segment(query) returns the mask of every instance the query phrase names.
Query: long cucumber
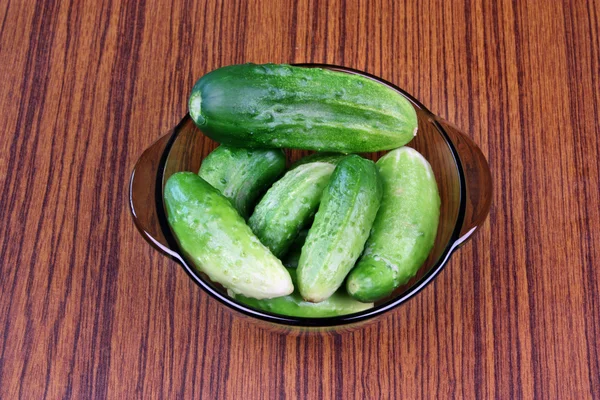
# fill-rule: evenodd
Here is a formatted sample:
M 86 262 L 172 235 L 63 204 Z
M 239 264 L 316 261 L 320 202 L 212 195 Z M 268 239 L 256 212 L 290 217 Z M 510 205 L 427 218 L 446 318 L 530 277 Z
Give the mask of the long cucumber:
M 169 224 L 184 255 L 200 271 L 207 274 L 211 280 L 220 284 L 238 294 L 259 299 L 284 296 L 293 292 L 293 285 L 289 274 L 279 260 L 258 240 L 227 198 L 196 174 L 189 172 L 180 172 L 172 175 L 165 185 L 164 198 Z
M 360 256 L 379 207 L 382 191 L 375 164 L 371 161 L 356 155 L 346 157 L 338 163 L 326 189 L 302 250 L 298 268 L 298 286 L 302 297 L 308 301 L 317 302 L 325 300 L 341 286 L 347 274 Z
M 427 257 L 433 246 L 437 232 L 440 210 L 440 199 L 436 182 L 431 166 L 421 154 L 409 147 L 404 147 L 386 154 L 376 163 L 383 185 L 383 198 L 363 255 L 348 277 L 346 286 L 349 294 L 361 301 L 371 302 L 384 298 L 391 294 L 395 288 L 405 283 L 414 276 Z
M 372 308 L 374 304 L 360 302 L 350 297 L 342 287 L 325 300 L 319 303 L 313 303 L 305 301 L 296 289 L 291 295 L 270 299 L 259 300 L 252 298 L 248 298 L 240 295 L 230 294 L 237 300 L 247 305 L 261 310 L 283 315 L 290 316 L 314 318 L 327 317 L 331 317 L 350 314 L 366 310 Z M 287 269 L 295 284 L 296 278 L 296 269 Z
M 387 86 L 360 75 L 317 68 L 306 68 L 280 64 L 243 64 L 223 67 L 209 73 L 200 78 L 192 89 L 189 101 L 190 115 L 200 129 L 207 135 L 218 142 L 238 147 L 273 148 L 290 148 L 347 153 L 369 152 L 393 149 L 408 143 L 416 135 L 418 126 L 416 112 L 413 106 L 404 96 Z

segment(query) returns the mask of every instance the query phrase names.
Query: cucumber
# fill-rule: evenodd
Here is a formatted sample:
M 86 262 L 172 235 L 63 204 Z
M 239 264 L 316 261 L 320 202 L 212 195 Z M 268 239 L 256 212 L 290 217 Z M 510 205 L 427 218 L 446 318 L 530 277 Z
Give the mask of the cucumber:
M 440 210 L 440 199 L 436 182 L 431 167 L 424 157 L 415 150 L 408 147 L 404 147 L 393 151 L 382 157 L 377 163 L 378 169 L 383 186 L 383 196 L 381 205 L 363 254 L 356 266 L 349 274 L 346 287 L 349 294 L 361 301 L 371 302 L 389 296 L 395 288 L 405 283 L 414 276 L 427 257 L 433 246 L 437 232 Z
M 275 256 L 280 257 L 286 252 L 300 230 L 305 226 L 307 221 L 314 215 L 321 199 L 322 194 L 335 168 L 331 163 L 313 162 L 298 167 L 288 172 L 270 188 L 258 204 L 254 212 L 248 221 L 250 227 L 263 244 L 268 247 Z
M 369 309 L 373 307 L 372 303 L 369 304 L 357 301 L 349 296 L 342 287 L 327 299 L 319 303 L 313 303 L 304 301 L 298 291 L 294 291 L 291 295 L 270 299 L 259 300 L 234 294 L 231 296 L 242 303 L 257 309 L 273 313 L 289 316 L 314 318 L 325 317 L 331 317 L 355 313 Z M 289 269 L 287 270 L 295 283 L 296 269 Z
M 416 134 L 418 125 L 415 109 L 409 101 L 396 91 L 385 85 L 359 75 L 317 68 L 308 68 L 271 64 L 243 64 L 223 67 L 208 73 L 198 80 L 192 90 L 189 101 L 189 112 L 196 125 L 208 136 L 220 143 L 238 147 L 309 149 L 345 153 L 370 152 L 397 148 L 409 142 Z
M 292 243 L 287 253 L 282 261 L 284 266 L 287 268 L 297 268 L 301 253 L 302 248 L 305 242 L 308 233 L 308 229 L 302 229 L 299 233 L 295 240 Z
M 325 190 L 319 207 L 302 250 L 298 268 L 298 285 L 300 293 L 305 300 L 313 302 L 323 301 L 337 290 L 361 253 L 378 210 L 382 193 L 381 185 L 375 164 L 371 161 L 356 155 L 346 157 L 338 163 Z
M 285 156 L 282 150 L 237 148 L 220 145 L 203 160 L 198 175 L 218 190 L 229 199 L 237 210 L 246 219 L 259 196 L 263 194 L 284 171 L 286 162 Z
M 317 152 L 302 158 L 294 163 L 289 169 L 293 169 L 297 167 L 308 163 L 317 162 L 326 162 L 336 166 L 338 162 L 346 156 L 346 155 L 338 153 L 324 152 Z
M 259 299 L 283 296 L 293 293 L 293 285 L 289 274 L 281 263 L 255 236 L 242 218 L 227 199 L 217 190 L 193 172 L 181 172 L 173 175 L 167 181 L 164 191 L 164 200 L 168 216 L 168 221 L 183 253 L 194 265 L 198 270 L 208 275 L 211 280 L 220 284 L 238 294 Z

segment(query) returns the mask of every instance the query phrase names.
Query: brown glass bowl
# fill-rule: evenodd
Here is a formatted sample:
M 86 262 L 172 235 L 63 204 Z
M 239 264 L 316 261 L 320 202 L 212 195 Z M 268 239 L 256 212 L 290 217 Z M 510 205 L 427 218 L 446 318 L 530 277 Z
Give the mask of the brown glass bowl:
M 396 90 L 413 104 L 418 116 L 419 129 L 417 135 L 408 145 L 418 150 L 430 162 L 438 184 L 441 200 L 440 222 L 435 243 L 430 255 L 414 278 L 399 288 L 389 297 L 376 303 L 374 308 L 354 314 L 328 318 L 307 318 L 291 317 L 254 309 L 230 298 L 220 286 L 213 283 L 204 275 L 195 270 L 182 254 L 168 226 L 163 199 L 163 189 L 166 181 L 174 173 L 181 171 L 198 171 L 202 160 L 217 144 L 202 134 L 188 115 L 174 128 L 145 151 L 136 163 L 130 182 L 130 206 L 136 226 L 147 241 L 157 249 L 177 261 L 198 285 L 227 308 L 232 309 L 255 320 L 278 324 L 284 327 L 332 327 L 364 321 L 386 313 L 408 300 L 431 282 L 439 273 L 448 261 L 451 254 L 473 234 L 484 221 L 489 212 L 492 190 L 490 171 L 486 159 L 472 140 L 452 125 L 433 114 L 413 97 L 394 85 L 370 74 L 339 66 L 316 64 L 301 64 L 305 67 L 319 67 L 367 77 Z M 312 152 L 296 150 L 287 150 L 288 161 L 292 162 Z M 386 152 L 363 154 L 367 158 L 376 159 Z

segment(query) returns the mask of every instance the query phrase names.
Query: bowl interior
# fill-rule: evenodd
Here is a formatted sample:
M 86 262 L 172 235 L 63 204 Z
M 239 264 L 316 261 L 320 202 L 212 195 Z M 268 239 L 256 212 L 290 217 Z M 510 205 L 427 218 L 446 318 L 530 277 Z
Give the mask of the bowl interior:
M 296 323 L 300 325 L 334 325 L 367 318 L 381 313 L 403 302 L 415 294 L 431 280 L 443 266 L 452 250 L 462 223 L 461 202 L 461 170 L 452 144 L 442 128 L 436 121 L 436 117 L 413 98 L 393 85 L 369 75 L 352 70 L 336 67 L 330 68 L 349 73 L 359 73 L 389 86 L 410 100 L 417 113 L 419 125 L 418 134 L 408 145 L 421 153 L 430 162 L 436 178 L 441 200 L 440 221 L 434 246 L 429 256 L 413 279 L 399 288 L 389 297 L 376 303 L 376 308 L 350 316 L 346 316 L 307 321 L 302 318 L 287 317 L 283 320 L 287 323 Z M 190 118 L 186 117 L 176 130 L 170 146 L 166 150 L 164 168 L 162 172 L 162 186 L 172 174 L 181 171 L 189 171 L 198 172 L 201 162 L 218 144 L 202 134 Z M 188 272 L 195 275 L 196 281 L 200 280 L 212 288 L 211 292 L 221 301 L 247 314 L 247 307 L 232 300 L 220 286 L 214 284 L 204 275 L 187 268 Z M 291 163 L 313 152 L 301 150 L 286 150 L 287 160 Z M 365 153 L 361 155 L 367 158 L 376 160 L 387 152 Z M 273 315 L 265 312 L 257 311 L 253 315 L 269 320 Z M 274 322 L 282 322 L 279 318 Z

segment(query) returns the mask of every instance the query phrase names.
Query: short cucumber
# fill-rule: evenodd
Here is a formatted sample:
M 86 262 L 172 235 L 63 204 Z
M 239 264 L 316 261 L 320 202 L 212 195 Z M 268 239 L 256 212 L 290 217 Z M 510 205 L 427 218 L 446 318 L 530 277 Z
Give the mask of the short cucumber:
M 257 149 L 237 148 L 220 145 L 203 160 L 198 174 L 231 201 L 234 206 L 244 218 L 248 217 L 256 201 L 275 180 L 282 174 L 285 169 L 286 160 L 283 151 L 272 149 Z
M 382 193 L 381 185 L 374 162 L 355 155 L 346 157 L 338 163 L 325 190 L 319 207 L 302 250 L 298 268 L 298 285 L 300 293 L 305 300 L 313 302 L 323 301 L 337 290 L 361 253 L 378 210 Z
M 182 251 L 198 270 L 208 275 L 212 281 L 219 283 L 236 293 L 259 299 L 283 296 L 293 293 L 293 285 L 289 274 L 281 263 L 256 237 L 228 200 L 218 191 L 196 174 L 189 172 L 179 172 L 169 177 L 164 190 L 164 200 L 168 216 L 168 221 Z
M 382 157 L 376 164 L 383 184 L 383 196 L 381 205 L 363 254 L 356 266 L 350 273 L 347 280 L 347 291 L 357 300 L 369 302 L 379 300 L 391 294 L 395 288 L 405 283 L 414 276 L 427 257 L 433 246 L 437 231 L 440 209 L 440 199 L 434 175 L 430 165 L 422 155 L 412 148 L 404 147 L 393 151 Z
M 259 300 L 238 295 L 231 295 L 237 300 L 249 306 L 265 311 L 288 316 L 313 318 L 326 317 L 331 317 L 355 313 L 372 308 L 373 304 L 364 303 L 351 298 L 342 287 L 328 298 L 320 303 L 313 303 L 304 301 L 297 290 L 287 296 L 270 299 Z M 296 269 L 289 269 L 287 270 L 295 283 Z
M 310 217 L 314 215 L 321 199 L 323 190 L 329 181 L 335 167 L 331 163 L 317 162 L 302 165 L 288 172 L 270 188 L 258 204 L 254 212 L 248 221 L 249 226 L 264 245 L 268 247 L 275 256 L 280 257 L 285 253 L 299 232 L 303 228 Z
M 306 68 L 287 65 L 266 64 L 262 65 L 245 64 L 222 67 L 209 73 L 198 80 L 192 90 L 189 102 L 190 115 L 200 129 L 207 135 L 218 142 L 229 145 L 242 147 L 307 149 L 345 153 L 370 152 L 397 148 L 409 142 L 416 135 L 418 124 L 415 110 L 411 103 L 398 92 L 383 84 L 359 75 L 317 68 Z

